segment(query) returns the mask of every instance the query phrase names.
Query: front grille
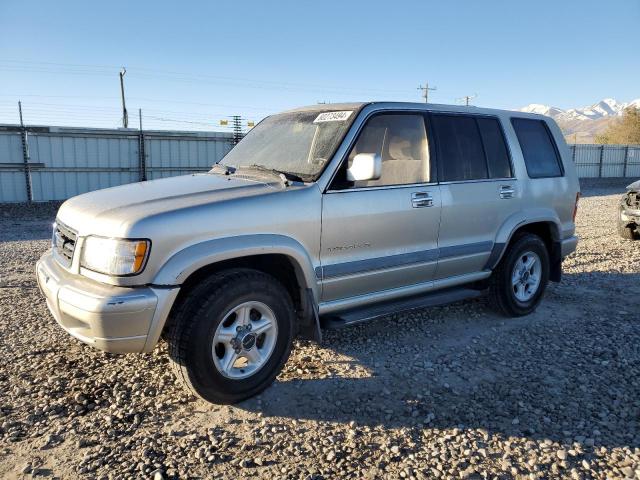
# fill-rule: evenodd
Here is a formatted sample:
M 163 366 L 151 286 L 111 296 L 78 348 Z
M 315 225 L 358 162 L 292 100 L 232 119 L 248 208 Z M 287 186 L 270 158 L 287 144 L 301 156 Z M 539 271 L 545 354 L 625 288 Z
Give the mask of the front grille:
M 67 267 L 71 265 L 76 244 L 77 232 L 58 221 L 57 220 L 53 235 L 53 249 L 56 254 L 57 260 L 63 265 Z
M 635 192 L 631 192 L 627 195 L 627 199 L 626 202 L 628 206 L 635 210 L 640 208 L 640 193 Z

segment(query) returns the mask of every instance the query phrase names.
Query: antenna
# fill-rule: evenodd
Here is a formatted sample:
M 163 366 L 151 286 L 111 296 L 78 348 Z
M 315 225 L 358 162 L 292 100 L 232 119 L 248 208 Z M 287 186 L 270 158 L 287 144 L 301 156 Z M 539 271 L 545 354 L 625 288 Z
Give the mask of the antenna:
M 428 103 L 428 95 L 429 91 L 433 91 L 437 90 L 437 87 L 429 87 L 429 83 L 425 81 L 425 86 L 420 85 L 417 90 L 422 90 L 423 92 L 422 96 L 424 97 L 425 101 L 425 103 Z

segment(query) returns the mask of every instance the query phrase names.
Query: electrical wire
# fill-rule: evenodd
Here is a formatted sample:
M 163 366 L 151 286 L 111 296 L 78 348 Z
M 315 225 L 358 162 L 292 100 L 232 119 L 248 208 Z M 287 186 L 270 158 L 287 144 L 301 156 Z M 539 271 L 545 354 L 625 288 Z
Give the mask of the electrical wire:
M 282 89 L 337 94 L 361 94 L 366 93 L 375 94 L 398 95 L 406 96 L 407 91 L 397 91 L 385 89 L 356 88 L 303 83 L 285 82 L 269 80 L 201 74 L 188 74 L 181 72 L 134 66 L 127 66 L 127 75 L 145 78 L 161 78 L 192 83 L 211 83 L 262 89 Z M 101 75 L 110 76 L 114 75 L 114 70 L 122 68 L 119 66 L 76 64 L 70 64 L 51 62 L 37 62 L 20 60 L 0 59 L 0 70 L 80 75 Z

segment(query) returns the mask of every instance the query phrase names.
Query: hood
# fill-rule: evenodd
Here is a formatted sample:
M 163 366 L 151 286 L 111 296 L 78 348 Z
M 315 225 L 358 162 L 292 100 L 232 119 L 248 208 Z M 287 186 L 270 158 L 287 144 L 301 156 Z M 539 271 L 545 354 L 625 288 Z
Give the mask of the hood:
M 626 188 L 629 191 L 640 191 L 640 180 L 638 180 L 628 185 Z
M 80 235 L 91 233 L 110 232 L 112 237 L 117 231 L 120 235 L 132 224 L 144 218 L 166 212 L 231 200 L 236 198 L 251 196 L 280 191 L 285 188 L 281 182 L 233 175 L 193 174 L 124 185 L 86 193 L 67 200 L 60 208 L 57 218 L 68 226 L 77 230 Z

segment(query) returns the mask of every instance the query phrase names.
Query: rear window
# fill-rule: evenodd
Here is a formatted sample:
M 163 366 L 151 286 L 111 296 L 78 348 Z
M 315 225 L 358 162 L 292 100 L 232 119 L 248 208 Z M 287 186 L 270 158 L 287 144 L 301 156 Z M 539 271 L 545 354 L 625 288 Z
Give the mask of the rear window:
M 512 177 L 511 164 L 510 166 L 509 156 L 501 128 L 497 119 L 476 117 L 476 119 L 483 143 L 485 151 L 490 178 L 508 178 Z
M 523 118 L 512 118 L 511 121 L 514 128 L 523 153 L 525 163 L 529 177 L 534 178 L 541 178 L 562 176 L 562 172 L 556 146 L 546 125 L 543 121 Z
M 441 181 L 458 181 L 482 179 L 488 178 L 487 166 L 485 159 L 481 137 L 474 118 L 466 116 L 432 114 L 431 123 L 434 133 L 439 171 Z

